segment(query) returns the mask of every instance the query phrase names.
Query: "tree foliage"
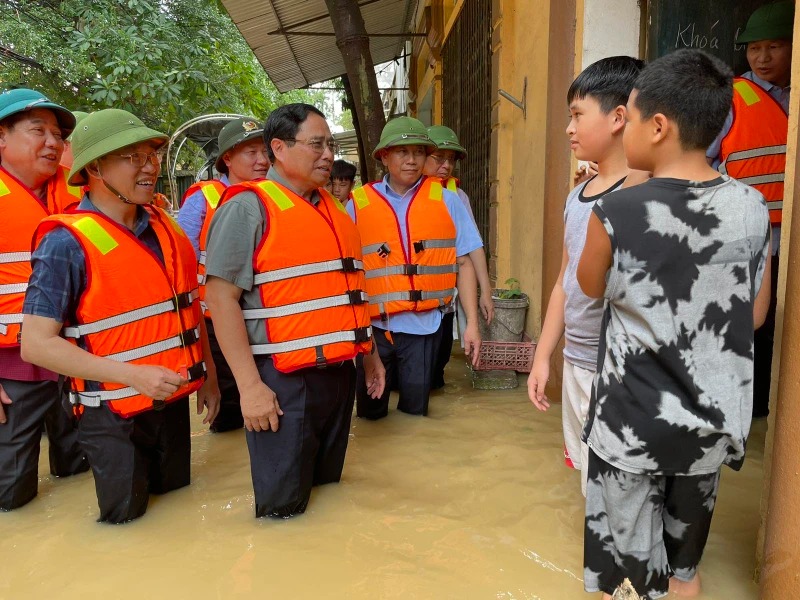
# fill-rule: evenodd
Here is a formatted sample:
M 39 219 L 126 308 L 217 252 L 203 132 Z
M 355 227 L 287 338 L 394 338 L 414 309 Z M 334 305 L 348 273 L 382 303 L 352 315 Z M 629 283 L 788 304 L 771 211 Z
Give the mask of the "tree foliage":
M 37 88 L 73 110 L 93 110 L 110 107 L 123 108 L 136 114 L 151 125 L 169 131 L 194 116 L 211 112 L 237 112 L 263 118 L 276 106 L 294 101 L 319 102 L 323 93 L 301 90 L 280 95 L 217 0 L 0 0 L 0 88 L 18 85 Z

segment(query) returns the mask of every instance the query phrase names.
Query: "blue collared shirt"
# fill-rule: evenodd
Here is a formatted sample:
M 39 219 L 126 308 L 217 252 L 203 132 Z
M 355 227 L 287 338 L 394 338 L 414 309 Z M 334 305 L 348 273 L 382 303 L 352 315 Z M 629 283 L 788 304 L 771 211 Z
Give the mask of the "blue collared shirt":
M 32 256 L 32 273 L 26 293 L 22 313 L 50 318 L 62 323 L 71 321 L 78 303 L 86 287 L 86 261 L 82 246 L 68 229 L 59 227 L 46 234 Z M 139 209 L 133 234 L 164 262 L 163 254 L 155 232 L 149 224 L 149 215 L 144 209 Z M 100 212 L 86 194 L 78 206 L 78 210 Z
M 445 189 L 443 193 L 443 201 L 456 227 L 456 254 L 459 258 L 483 246 L 477 227 L 457 194 Z M 379 319 L 372 319 L 373 327 L 409 334 L 426 335 L 436 332 L 441 324 L 442 314 L 437 308 L 426 312 L 405 312 L 390 316 L 388 325 Z M 389 174 L 383 180 L 374 184 L 374 189 L 388 200 L 396 215 L 401 232 L 401 239 L 407 253 L 407 223 L 406 216 L 411 201 L 422 183 L 423 177 L 402 196 L 396 193 L 389 184 Z M 346 209 L 355 222 L 354 202 L 349 202 Z
M 200 252 L 199 245 L 200 235 L 207 210 L 207 203 L 202 190 L 198 189 L 184 200 L 177 217 L 177 221 L 180 226 L 189 239 L 195 251 L 198 261 Z M 219 180 L 226 188 L 230 186 L 230 182 L 226 175 L 222 175 Z

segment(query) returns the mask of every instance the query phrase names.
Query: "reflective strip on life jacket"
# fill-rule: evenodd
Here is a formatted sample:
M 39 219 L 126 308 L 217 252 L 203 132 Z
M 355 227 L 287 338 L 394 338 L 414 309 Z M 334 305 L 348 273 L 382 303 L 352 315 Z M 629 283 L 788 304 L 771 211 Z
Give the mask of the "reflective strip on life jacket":
M 0 264 L 5 264 L 19 262 L 26 262 L 31 260 L 31 252 L 9 252 L 7 253 L 0 253 Z
M 365 277 L 368 279 L 393 275 L 437 275 L 458 272 L 458 264 L 435 266 L 429 266 L 409 264 L 403 264 L 385 268 L 372 269 L 366 272 Z
M 189 307 L 198 296 L 197 289 L 189 293 L 152 305 L 89 323 L 82 324 L 77 326 L 65 327 L 62 331 L 64 337 L 75 339 L 139 321 L 155 316 L 172 312 L 178 309 Z
M 786 145 L 772 146 L 733 152 L 719 165 L 719 172 L 723 174 L 728 174 L 727 166 L 729 163 L 744 160 L 766 156 L 777 155 L 782 155 L 786 153 L 787 149 Z M 744 181 L 742 178 L 740 181 Z
M 296 339 L 285 342 L 251 345 L 251 350 L 254 355 L 282 353 L 285 352 L 292 352 L 305 349 L 318 347 L 330 344 L 345 342 L 364 343 L 368 341 L 373 333 L 370 325 L 359 329 L 342 331 Z
M 292 278 L 330 272 L 343 272 L 350 273 L 364 270 L 362 261 L 352 258 L 344 258 L 290 267 L 262 273 L 256 273 L 254 276 L 254 285 L 260 285 Z
M 0 295 L 7 294 L 21 293 L 27 291 L 28 283 L 19 283 L 17 284 L 12 284 L 0 285 Z
M 350 305 L 366 304 L 369 300 L 368 295 L 363 290 L 354 290 L 349 293 L 330 297 L 317 299 L 270 308 L 252 309 L 241 310 L 245 320 L 253 320 L 282 317 L 329 308 Z
M 0 315 L 0 335 L 5 335 L 8 330 L 8 325 L 20 325 L 23 321 L 23 313 L 17 313 L 15 314 L 8 314 Z
M 110 402 L 132 398 L 140 393 L 134 388 L 129 386 L 113 390 L 89 391 L 69 391 L 69 397 L 70 403 L 75 406 L 80 405 L 95 408 L 100 407 L 102 402 Z M 205 367 L 204 363 L 198 363 L 189 368 L 184 375 L 190 381 L 195 381 L 205 374 Z M 157 401 L 154 400 L 153 404 L 156 405 Z
M 422 291 L 418 290 L 408 291 L 393 292 L 385 294 L 381 294 L 370 298 L 370 302 L 374 304 L 380 304 L 393 301 L 411 301 L 416 302 L 424 300 L 439 299 L 447 298 L 453 295 L 456 290 L 452 289 L 437 291 Z
M 191 329 L 176 336 L 137 348 L 104 356 L 107 358 L 121 362 L 127 362 L 143 358 L 196 342 L 200 339 L 200 333 L 199 329 Z
M 770 174 L 739 178 L 738 181 L 747 185 L 753 186 L 761 184 L 772 183 L 777 183 L 784 182 L 785 174 L 783 173 L 777 173 L 773 174 Z

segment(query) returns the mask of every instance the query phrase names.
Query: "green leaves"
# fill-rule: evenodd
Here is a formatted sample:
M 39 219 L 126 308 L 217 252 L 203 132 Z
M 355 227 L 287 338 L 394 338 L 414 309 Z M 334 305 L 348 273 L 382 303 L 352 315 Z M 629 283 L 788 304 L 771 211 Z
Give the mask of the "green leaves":
M 15 84 L 37 88 L 71 109 L 93 110 L 110 107 L 122 108 L 133 112 L 158 130 L 171 131 L 184 121 L 201 114 L 220 111 L 250 114 L 262 119 L 278 105 L 294 101 L 318 102 L 322 100 L 322 92 L 297 91 L 282 95 L 278 92 L 217 0 L 64 0 L 57 2 L 42 0 L 11 0 L 0 3 L 0 45 L 39 63 L 37 67 L 7 58 L 0 58 L 0 89 Z

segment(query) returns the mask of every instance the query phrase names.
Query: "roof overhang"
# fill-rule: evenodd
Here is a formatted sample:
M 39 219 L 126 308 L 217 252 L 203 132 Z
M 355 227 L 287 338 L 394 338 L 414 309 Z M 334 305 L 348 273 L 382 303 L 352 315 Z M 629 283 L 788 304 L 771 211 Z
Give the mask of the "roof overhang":
M 346 71 L 342 56 L 337 46 L 332 23 L 325 0 L 222 0 L 224 6 L 274 84 L 282 92 L 305 87 L 343 75 Z M 360 0 L 359 4 L 370 41 L 370 48 L 374 64 L 390 61 L 402 54 L 404 43 L 409 37 L 412 19 L 418 0 Z

